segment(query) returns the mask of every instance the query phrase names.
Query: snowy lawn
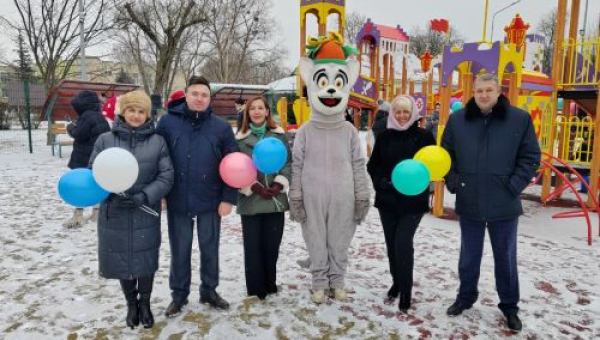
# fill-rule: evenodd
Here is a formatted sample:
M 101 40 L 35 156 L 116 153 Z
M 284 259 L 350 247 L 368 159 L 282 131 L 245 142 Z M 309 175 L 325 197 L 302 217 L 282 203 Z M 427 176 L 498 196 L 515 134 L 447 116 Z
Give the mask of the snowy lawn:
M 382 301 L 390 283 L 384 238 L 376 209 L 371 209 L 367 222 L 359 227 L 351 246 L 347 282 L 352 302 L 342 303 L 332 300 L 319 307 L 309 301 L 310 274 L 296 265 L 296 260 L 307 256 L 298 223 L 287 222 L 278 265 L 278 282 L 282 291 L 263 302 L 246 298 L 240 218 L 237 214 L 224 219 L 221 240 L 221 283 L 218 290 L 233 306 L 229 312 L 218 312 L 198 303 L 198 248 L 194 243 L 192 291 L 190 302 L 180 317 L 167 320 L 163 313 L 170 300 L 168 282 L 170 256 L 165 215 L 162 223 L 163 237 L 160 268 L 156 276 L 152 305 L 157 322 L 153 329 L 125 329 L 126 306 L 117 281 L 100 279 L 97 272 L 96 235 L 95 226 L 89 223 L 80 230 L 64 230 L 60 224 L 71 215 L 71 209 L 59 199 L 56 189 L 57 180 L 67 169 L 69 147 L 65 158 L 51 157 L 49 147 L 38 148 L 34 154 L 0 154 L 0 339 L 8 339 L 266 339 L 600 339 L 600 294 L 597 290 L 600 279 L 600 238 L 598 234 L 597 215 L 593 215 L 595 244 L 587 246 L 584 218 L 555 220 L 550 217 L 553 213 L 570 209 L 544 208 L 537 202 L 525 201 L 526 213 L 521 220 L 519 236 L 519 261 L 523 331 L 515 336 L 507 332 L 504 319 L 497 307 L 491 247 L 486 243 L 480 282 L 480 298 L 473 308 L 454 318 L 445 316 L 445 309 L 453 302 L 458 285 L 457 266 L 460 243 L 458 222 L 425 215 L 415 239 L 416 266 L 413 305 L 408 314 L 399 313 L 396 306 L 385 306 Z M 446 197 L 447 207 L 453 207 L 453 196 Z

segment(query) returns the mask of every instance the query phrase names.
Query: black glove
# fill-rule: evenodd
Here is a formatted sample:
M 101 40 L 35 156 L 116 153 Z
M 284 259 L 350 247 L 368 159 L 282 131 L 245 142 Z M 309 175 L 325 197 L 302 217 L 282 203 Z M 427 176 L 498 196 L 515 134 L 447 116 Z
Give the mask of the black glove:
M 393 189 L 394 187 L 390 180 L 386 178 L 382 178 L 379 182 L 378 185 L 378 189 L 385 191 Z
M 145 204 L 146 199 L 144 193 L 139 193 L 132 196 L 128 194 L 122 194 L 114 195 L 113 200 L 118 206 L 125 208 L 134 208 L 139 207 Z
M 142 192 L 141 192 L 132 196 L 132 198 L 131 198 L 136 207 L 140 207 L 144 205 L 147 205 L 146 195 Z
M 252 192 L 259 195 L 263 198 L 267 200 L 270 200 L 274 196 L 272 191 L 270 188 L 266 187 L 261 184 L 257 182 L 258 183 L 254 183 L 251 187 Z

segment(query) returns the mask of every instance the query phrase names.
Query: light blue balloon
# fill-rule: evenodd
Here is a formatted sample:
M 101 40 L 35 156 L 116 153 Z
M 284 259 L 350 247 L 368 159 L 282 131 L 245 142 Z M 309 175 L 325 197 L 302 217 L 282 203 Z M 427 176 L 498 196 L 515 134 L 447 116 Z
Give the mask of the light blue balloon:
M 60 197 L 67 203 L 78 208 L 82 208 L 96 205 L 108 197 L 110 193 L 100 187 L 93 177 L 92 170 L 85 168 L 80 168 L 71 170 L 63 175 L 60 179 L 58 185 L 58 192 Z
M 457 101 L 453 103 L 452 103 L 451 107 L 451 111 L 454 112 L 462 108 L 462 103 L 463 102 Z
M 267 175 L 274 174 L 281 170 L 285 165 L 287 163 L 288 155 L 287 149 L 282 141 L 273 137 L 267 137 L 258 142 L 254 148 L 252 156 L 254 164 L 259 171 Z
M 414 196 L 422 193 L 428 188 L 430 181 L 430 174 L 428 169 L 422 162 L 412 159 L 407 159 L 396 165 L 392 173 L 392 185 L 401 193 L 408 196 Z
M 558 98 L 558 102 L 557 109 L 562 110 L 564 106 L 564 99 L 562 98 Z

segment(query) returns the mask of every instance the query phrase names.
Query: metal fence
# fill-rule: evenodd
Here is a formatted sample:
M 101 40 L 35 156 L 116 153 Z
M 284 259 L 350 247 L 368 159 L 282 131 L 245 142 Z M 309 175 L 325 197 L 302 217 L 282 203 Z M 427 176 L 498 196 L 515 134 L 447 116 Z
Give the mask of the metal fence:
M 24 153 L 31 152 L 35 149 L 42 147 L 46 147 L 46 140 L 47 125 L 43 119 L 42 108 L 46 98 L 46 92 L 44 87 L 39 79 L 29 79 L 26 82 L 15 74 L 8 74 L 4 73 L 0 75 L 0 153 L 4 154 L 11 153 Z

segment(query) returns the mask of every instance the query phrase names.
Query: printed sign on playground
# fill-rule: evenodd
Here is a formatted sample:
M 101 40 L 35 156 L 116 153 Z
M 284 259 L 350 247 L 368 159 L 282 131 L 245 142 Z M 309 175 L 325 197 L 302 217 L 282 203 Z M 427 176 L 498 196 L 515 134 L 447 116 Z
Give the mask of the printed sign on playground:
M 412 95 L 415 101 L 415 104 L 419 111 L 419 115 L 422 117 L 426 116 L 426 99 L 424 95 L 420 93 L 416 93 Z

